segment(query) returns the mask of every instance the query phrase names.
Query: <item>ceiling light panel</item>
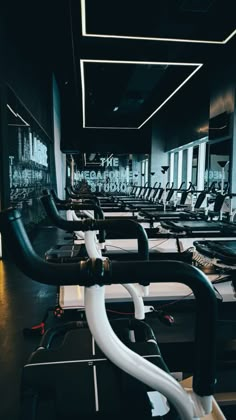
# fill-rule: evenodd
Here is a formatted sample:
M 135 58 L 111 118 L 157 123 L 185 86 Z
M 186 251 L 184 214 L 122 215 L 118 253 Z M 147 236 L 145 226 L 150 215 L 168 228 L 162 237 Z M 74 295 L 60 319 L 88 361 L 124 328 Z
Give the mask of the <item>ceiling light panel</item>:
M 129 129 L 133 130 L 141 128 L 194 76 L 194 74 L 202 67 L 202 63 L 151 62 L 107 60 L 80 59 L 82 95 L 82 110 L 83 128 L 108 129 Z M 104 116 L 106 119 L 106 112 L 102 113 L 107 105 L 106 94 L 109 100 L 112 93 L 112 85 L 120 84 L 118 79 L 114 78 L 114 74 L 121 74 L 123 65 L 132 68 L 135 75 L 137 74 L 136 68 L 139 66 L 146 66 L 147 70 L 151 65 L 157 68 L 157 86 L 154 88 L 162 93 L 154 95 L 152 91 L 148 91 L 149 96 L 153 95 L 152 100 L 148 102 L 148 108 L 142 108 L 144 100 L 140 100 L 135 92 L 130 92 L 127 88 L 119 104 L 117 101 L 117 96 L 114 100 L 114 104 L 110 109 L 111 121 L 107 120 L 105 124 Z M 169 83 L 164 85 L 163 81 L 160 77 L 160 67 L 165 69 L 164 73 L 168 71 L 171 76 L 177 74 L 178 78 L 169 77 Z M 109 77 L 100 78 L 98 63 L 101 69 L 107 76 L 106 66 L 112 70 L 113 80 L 109 80 Z M 95 75 L 93 82 L 98 84 L 98 91 L 91 92 L 91 77 L 86 76 L 91 73 L 92 68 Z M 135 112 L 137 115 L 137 120 L 134 125 L 131 114 Z M 97 96 L 103 99 L 103 103 L 96 98 L 96 92 L 100 93 Z M 135 95 L 132 102 L 130 98 L 131 93 Z M 90 116 L 95 114 L 95 120 Z M 93 107 L 94 114 L 90 114 Z M 131 86 L 133 87 L 132 83 L 133 79 L 131 77 Z M 123 120 L 118 118 L 122 117 L 123 111 Z M 149 88 L 148 84 L 145 88 Z M 127 107 L 130 106 L 130 111 Z
M 157 0 L 148 0 L 143 8 L 143 2 L 138 3 L 136 0 L 121 0 L 115 3 L 107 0 L 100 0 L 98 3 L 93 0 L 81 0 L 81 11 L 82 35 L 88 37 L 126 39 L 147 41 L 196 43 L 205 44 L 226 44 L 236 33 L 235 22 L 232 18 L 234 15 L 234 10 L 222 6 L 222 0 L 207 1 L 207 7 L 203 8 L 199 1 L 194 3 L 191 7 L 184 7 L 182 3 L 167 0 L 163 1 Z

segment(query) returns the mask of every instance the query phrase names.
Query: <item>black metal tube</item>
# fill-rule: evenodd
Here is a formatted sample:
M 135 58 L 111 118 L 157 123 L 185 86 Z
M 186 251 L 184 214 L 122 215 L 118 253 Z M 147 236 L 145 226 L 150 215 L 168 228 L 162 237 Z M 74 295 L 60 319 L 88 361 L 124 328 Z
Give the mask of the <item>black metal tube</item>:
M 81 269 L 79 264 L 65 264 L 48 263 L 36 254 L 32 247 L 31 243 L 23 225 L 20 212 L 15 209 L 10 209 L 0 213 L 0 230 L 4 239 L 4 242 L 9 253 L 18 267 L 28 276 L 37 281 L 44 284 L 57 285 L 69 284 L 70 272 L 73 277 L 72 284 L 80 284 L 75 280 L 83 277 L 84 273 L 80 276 Z
M 112 283 L 117 283 L 122 277 L 122 283 L 128 282 L 135 275 L 137 282 L 142 283 L 142 279 L 148 282 L 174 282 L 185 284 L 191 288 L 196 299 L 195 347 L 195 359 L 193 389 L 199 395 L 212 395 L 214 390 L 215 378 L 216 348 L 216 330 L 217 308 L 217 303 L 214 290 L 210 282 L 202 272 L 194 267 L 182 262 L 166 261 L 149 261 L 148 264 L 140 261 L 135 262 L 122 262 L 122 264 L 112 261 L 110 274 Z
M 100 219 L 98 218 L 103 219 L 103 210 L 100 208 L 102 207 L 97 206 L 93 200 L 82 200 L 75 202 L 66 200 L 63 202 L 56 202 L 54 199 L 57 209 L 60 210 L 86 210 L 94 210 L 95 212 L 95 218 Z M 87 208 L 90 207 L 92 208 Z
M 83 198 L 79 199 L 79 202 L 76 202 L 71 199 L 67 199 L 65 200 L 59 199 L 54 190 L 52 188 L 50 192 L 50 193 L 53 199 L 57 206 L 57 208 L 59 208 L 58 204 L 59 205 L 71 206 L 67 208 L 71 210 L 73 205 L 75 208 L 72 209 L 76 210 L 77 209 L 76 206 L 80 205 L 81 204 L 86 204 L 97 205 L 94 199 L 85 199 Z M 45 196 L 49 195 L 49 193 L 45 190 L 43 190 Z M 96 217 L 99 218 L 101 217 Z M 66 208 L 65 209 L 66 211 Z
M 95 195 L 91 194 L 73 194 L 73 193 L 69 191 L 68 187 L 65 188 L 66 194 L 69 198 L 76 199 L 90 199 L 94 201 L 99 206 L 100 206 L 100 202 L 98 198 Z
M 51 196 L 48 195 L 41 198 L 47 213 L 52 220 L 59 228 L 73 232 L 74 231 L 80 230 L 84 231 L 89 230 L 105 230 L 117 228 L 120 230 L 130 231 L 130 232 L 134 233 L 138 241 L 138 251 L 140 259 L 149 260 L 149 251 L 148 240 L 146 232 L 140 224 L 133 220 L 123 218 L 114 220 L 111 219 L 107 220 L 95 220 L 89 219 L 82 221 L 67 221 L 61 217 L 57 210 L 56 206 Z M 102 210 L 98 207 L 99 211 Z
M 154 282 L 173 282 L 184 283 L 192 289 L 196 299 L 196 309 L 197 313 L 195 331 L 195 360 L 193 388 L 198 395 L 213 395 L 215 380 L 215 363 L 216 329 L 217 306 L 215 294 L 212 285 L 201 271 L 185 263 L 174 261 L 146 261 L 112 262 L 108 263 L 101 260 L 90 260 L 76 264 L 60 264 L 48 263 L 37 255 L 33 249 L 23 225 L 19 211 L 14 209 L 0 213 L 0 227 L 5 243 L 15 262 L 22 271 L 31 278 L 44 284 L 59 285 L 67 285 L 78 284 L 84 286 L 89 286 L 96 284 L 140 283 L 145 285 Z
M 72 202 L 72 200 L 70 199 L 65 200 L 59 199 L 57 195 L 56 194 L 54 189 L 52 189 L 51 188 L 50 193 L 52 196 L 55 202 L 56 203 L 63 204 L 67 204 Z M 48 195 L 48 193 L 46 194 L 45 192 L 44 195 Z
M 56 205 L 54 200 L 51 195 L 45 195 L 40 198 L 47 214 L 55 224 L 58 227 L 64 230 L 67 230 L 71 232 L 78 230 L 88 230 L 85 224 L 86 222 L 88 226 L 88 221 L 68 221 L 62 218 L 58 212 L 57 207 L 61 209 L 66 210 L 72 209 L 72 205 L 74 210 L 94 210 L 94 215 L 96 219 L 104 220 L 104 214 L 101 208 L 95 204 L 85 204 L 87 205 L 79 204 L 74 204 L 70 203 L 69 205 L 58 204 Z M 105 240 L 105 229 L 101 226 L 99 230 L 99 242 L 104 244 Z M 95 228 L 90 230 L 96 230 Z

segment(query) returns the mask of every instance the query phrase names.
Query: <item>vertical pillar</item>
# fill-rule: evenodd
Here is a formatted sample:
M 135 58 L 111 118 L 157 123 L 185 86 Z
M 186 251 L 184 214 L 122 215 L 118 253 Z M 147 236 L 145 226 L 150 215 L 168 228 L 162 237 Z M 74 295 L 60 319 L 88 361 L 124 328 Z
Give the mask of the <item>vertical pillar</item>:
M 177 187 L 178 189 L 181 184 L 182 180 L 182 168 L 183 154 L 183 150 L 180 150 L 178 154 L 178 176 Z
M 70 169 L 70 185 L 73 186 L 74 184 L 74 159 L 72 155 L 71 154 Z
M 189 147 L 187 151 L 187 186 L 192 180 L 192 168 L 193 152 L 193 147 Z
M 170 160 L 169 165 L 170 163 L 169 167 L 170 165 L 169 179 L 170 185 L 173 182 L 174 178 L 174 153 L 172 153 L 174 152 L 170 153 Z
M 204 180 L 205 170 L 206 152 L 206 144 L 205 142 L 199 144 L 198 159 L 198 166 L 197 185 L 197 189 L 199 190 L 203 190 L 204 188 Z

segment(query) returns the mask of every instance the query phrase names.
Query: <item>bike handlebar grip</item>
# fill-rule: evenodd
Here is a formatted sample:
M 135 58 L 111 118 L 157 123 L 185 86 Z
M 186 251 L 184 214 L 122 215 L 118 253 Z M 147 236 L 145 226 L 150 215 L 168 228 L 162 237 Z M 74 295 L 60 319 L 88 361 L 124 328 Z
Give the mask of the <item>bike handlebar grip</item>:
M 66 195 L 71 198 L 74 199 L 83 199 L 81 198 L 91 199 L 99 206 L 100 206 L 100 202 L 98 198 L 95 195 L 91 194 L 74 194 L 70 192 L 68 187 L 65 187 Z
M 213 286 L 204 274 L 198 269 L 183 262 L 171 261 L 147 261 L 111 262 L 98 259 L 85 261 L 75 264 L 62 263 L 64 264 L 49 263 L 37 255 L 32 247 L 22 222 L 20 212 L 15 209 L 8 209 L 0 214 L 0 228 L 6 245 L 16 264 L 26 275 L 39 282 L 52 285 L 71 285 L 75 284 L 89 287 L 94 284 L 102 285 L 106 284 L 135 283 L 145 284 L 155 282 L 176 282 L 185 284 L 191 288 L 196 298 L 195 350 L 195 362 L 193 384 L 194 391 L 201 396 L 212 395 L 214 390 L 215 378 L 216 343 L 216 332 L 217 304 Z
M 4 238 L 4 241 L 9 252 L 13 257 L 15 262 L 18 266 L 25 274 L 39 282 L 52 285 L 72 285 L 77 284 L 81 286 L 95 284 L 104 284 L 105 278 L 101 283 L 102 274 L 94 277 L 92 274 L 88 264 L 62 263 L 64 264 L 49 263 L 40 257 L 35 253 L 23 224 L 20 212 L 16 209 L 10 208 L 0 213 L 0 230 Z M 148 242 L 146 234 L 141 225 L 137 224 L 138 230 L 138 240 L 140 257 L 147 261 L 149 256 L 148 251 Z M 133 225 L 136 229 L 135 222 L 126 220 L 126 227 Z M 114 225 L 113 221 L 104 221 L 110 225 Z M 110 279 L 107 284 L 111 284 Z M 121 279 L 119 279 L 119 284 Z
M 140 224 L 135 221 L 129 219 L 103 220 L 98 220 L 88 219 L 84 221 L 67 221 L 61 217 L 51 196 L 48 195 L 41 198 L 47 213 L 51 219 L 59 228 L 73 232 L 74 231 L 80 230 L 84 231 L 89 230 L 104 230 L 107 228 L 117 228 L 126 230 L 134 232 L 138 241 L 138 250 L 140 258 L 145 260 L 149 260 L 149 248 L 147 235 L 145 230 Z
M 65 204 L 71 203 L 73 201 L 70 199 L 66 200 L 60 199 L 59 198 L 56 194 L 54 189 L 52 189 L 51 188 L 50 193 L 56 203 Z M 47 193 L 44 193 L 44 195 L 48 195 L 48 191 Z
M 83 198 L 81 203 L 77 203 L 73 202 L 70 199 L 69 201 L 65 200 L 60 200 L 56 195 L 54 190 L 51 190 L 51 194 L 52 197 L 55 204 L 58 209 L 63 210 L 93 210 L 95 219 L 97 219 L 104 220 L 105 218 L 104 213 L 101 207 L 96 205 L 94 201 L 92 200 L 83 200 Z M 100 241 L 102 244 L 105 240 L 105 233 L 101 229 L 100 234 Z M 49 199 L 44 199 L 46 200 L 42 200 L 43 204 Z M 44 194 L 46 197 L 51 195 L 49 194 Z M 46 211 L 48 210 L 45 207 Z
M 56 226 L 64 230 L 70 231 L 70 232 L 82 230 L 82 231 L 87 230 L 86 226 L 84 221 L 68 221 L 62 218 L 59 213 L 56 205 L 54 200 L 51 195 L 43 195 L 41 199 L 47 214 Z M 94 210 L 95 216 L 100 218 L 102 221 L 104 218 L 104 214 L 101 208 L 95 204 L 89 206 L 85 205 L 84 209 L 89 210 L 90 206 L 90 210 Z M 101 227 L 99 231 L 99 239 L 100 243 L 105 242 L 105 230 Z M 80 205 L 80 209 L 82 210 L 82 205 Z M 96 230 L 95 228 L 91 230 Z
M 76 285 L 83 281 L 80 264 L 64 264 L 48 263 L 42 258 L 37 255 L 33 249 L 26 231 L 23 225 L 20 212 L 16 209 L 10 208 L 0 213 L 0 230 L 4 239 L 4 242 L 9 253 L 13 258 L 17 266 L 29 277 L 41 283 L 58 286 L 59 285 Z M 84 280 L 87 278 L 84 275 Z

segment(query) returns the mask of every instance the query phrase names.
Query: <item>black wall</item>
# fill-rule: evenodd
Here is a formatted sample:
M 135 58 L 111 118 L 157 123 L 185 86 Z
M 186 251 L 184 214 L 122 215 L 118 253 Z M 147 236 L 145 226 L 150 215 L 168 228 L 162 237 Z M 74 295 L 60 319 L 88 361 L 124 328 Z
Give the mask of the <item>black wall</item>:
M 31 2 L 27 0 L 20 2 L 10 0 L 7 2 L 1 2 L 0 7 L 0 66 L 1 98 L 2 107 L 0 116 L 1 120 L 0 148 L 2 153 L 1 156 L 2 163 L 0 169 L 0 176 L 1 180 L 0 187 L 1 208 L 9 206 L 10 200 L 9 175 L 9 135 L 6 104 L 8 99 L 8 87 L 9 85 L 13 93 L 22 105 L 27 115 L 29 114 L 31 118 L 26 119 L 37 126 L 45 135 L 50 163 L 50 178 L 53 186 L 55 179 L 54 162 L 50 159 L 55 159 L 52 155 L 53 149 L 52 84 L 52 62 L 53 56 L 51 52 L 52 43 L 49 36 L 49 30 L 51 22 L 45 8 L 46 3 L 35 2 Z M 29 206 L 33 222 L 37 222 L 38 218 L 34 206 Z M 38 202 L 38 196 L 34 199 Z M 18 108 L 12 107 L 16 111 Z
M 52 137 L 52 90 L 51 86 L 52 80 L 49 60 L 51 44 L 46 42 L 46 37 L 48 33 L 47 26 L 42 16 L 42 10 L 40 16 L 37 10 L 37 5 L 33 2 L 26 1 L 18 2 L 11 0 L 7 2 L 1 2 L 0 9 L 0 79 L 11 87 L 19 98 L 37 121 L 40 124 L 50 137 Z
M 160 114 L 157 114 L 155 125 L 160 125 L 163 133 L 165 145 L 165 151 L 168 151 L 172 149 L 201 138 L 208 135 L 209 103 L 209 81 L 207 69 L 201 68 L 193 77 L 191 80 L 186 83 L 166 105 L 162 110 Z
M 209 130 L 209 119 L 211 124 L 211 118 L 224 113 L 228 114 L 230 128 L 225 135 L 222 131 L 222 136 L 229 137 L 233 137 L 233 115 L 235 108 L 236 67 L 235 57 L 236 45 L 236 40 L 232 39 L 227 45 L 221 46 L 217 54 L 212 55 L 204 65 L 175 95 L 154 118 L 153 123 L 153 130 L 157 130 L 162 133 L 162 140 L 165 144 L 165 151 L 167 151 L 209 135 L 211 139 L 211 129 Z
M 236 68 L 235 53 L 231 53 L 236 51 L 236 42 L 234 39 L 230 44 L 225 47 L 220 58 L 217 57 L 211 64 L 210 71 L 213 76 L 211 79 L 210 90 L 210 123 L 209 138 L 210 140 L 228 138 L 233 138 L 233 116 L 235 109 L 235 99 L 236 77 Z M 214 127 L 220 127 L 220 129 L 214 129 Z M 221 129 L 224 125 L 225 129 Z
M 62 150 L 67 153 L 72 152 L 98 152 L 127 153 L 150 153 L 151 149 L 151 128 L 148 124 L 146 128 L 140 129 L 128 130 L 122 129 L 124 130 L 82 129 L 77 128 L 77 130 L 72 133 L 73 137 L 66 137 L 64 134 L 62 145 Z

